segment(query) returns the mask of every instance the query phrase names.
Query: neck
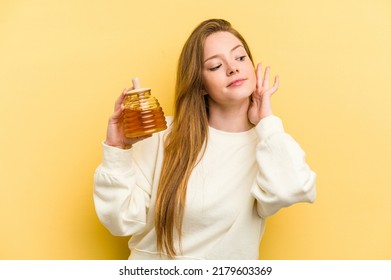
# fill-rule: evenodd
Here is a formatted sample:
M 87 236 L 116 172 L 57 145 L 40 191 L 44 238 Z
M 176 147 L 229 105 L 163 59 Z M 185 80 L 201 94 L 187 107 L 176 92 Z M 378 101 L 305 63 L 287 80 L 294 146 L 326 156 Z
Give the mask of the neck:
M 231 132 L 242 132 L 247 131 L 254 126 L 249 122 L 248 117 L 248 112 L 249 100 L 239 104 L 229 105 L 221 105 L 217 104 L 210 100 L 209 101 L 209 114 L 208 121 L 210 126 L 214 128 L 222 131 Z

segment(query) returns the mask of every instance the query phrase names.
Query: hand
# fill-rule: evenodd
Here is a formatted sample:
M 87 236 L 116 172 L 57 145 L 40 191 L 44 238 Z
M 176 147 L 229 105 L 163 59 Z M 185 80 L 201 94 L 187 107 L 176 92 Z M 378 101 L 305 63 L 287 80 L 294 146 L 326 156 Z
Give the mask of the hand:
M 151 137 L 151 135 L 144 136 L 140 137 L 130 138 L 126 138 L 124 134 L 122 122 L 122 116 L 124 109 L 123 101 L 125 100 L 126 93 L 129 89 L 125 88 L 121 94 L 115 102 L 114 113 L 109 119 L 108 124 L 106 137 L 105 144 L 115 147 L 123 149 L 127 149 L 137 142 L 149 137 Z
M 251 102 L 248 111 L 248 119 L 253 125 L 257 125 L 261 119 L 262 119 L 273 114 L 272 110 L 271 101 L 271 95 L 276 92 L 279 86 L 279 76 L 275 76 L 273 87 L 269 88 L 269 83 L 270 67 L 266 67 L 265 72 L 262 78 L 262 65 L 258 63 L 256 70 L 256 78 L 257 82 L 255 91 L 251 94 Z

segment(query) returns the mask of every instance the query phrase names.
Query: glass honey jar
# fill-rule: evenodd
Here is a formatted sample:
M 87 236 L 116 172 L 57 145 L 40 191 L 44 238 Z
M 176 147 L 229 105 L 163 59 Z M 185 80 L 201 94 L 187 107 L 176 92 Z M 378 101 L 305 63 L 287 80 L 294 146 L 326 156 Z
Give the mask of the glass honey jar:
M 141 88 L 139 78 L 132 78 L 133 85 L 133 89 L 126 92 L 126 95 L 124 99 L 124 110 L 122 118 L 125 137 L 130 138 L 138 137 L 147 135 L 167 129 L 167 126 L 164 113 L 157 99 L 151 95 L 151 88 Z

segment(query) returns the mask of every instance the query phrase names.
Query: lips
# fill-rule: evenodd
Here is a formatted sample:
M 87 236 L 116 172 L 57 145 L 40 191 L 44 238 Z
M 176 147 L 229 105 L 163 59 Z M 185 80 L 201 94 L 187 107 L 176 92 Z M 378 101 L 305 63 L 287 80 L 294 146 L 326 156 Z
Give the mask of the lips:
M 242 85 L 246 79 L 237 79 L 229 83 L 227 87 L 233 87 Z

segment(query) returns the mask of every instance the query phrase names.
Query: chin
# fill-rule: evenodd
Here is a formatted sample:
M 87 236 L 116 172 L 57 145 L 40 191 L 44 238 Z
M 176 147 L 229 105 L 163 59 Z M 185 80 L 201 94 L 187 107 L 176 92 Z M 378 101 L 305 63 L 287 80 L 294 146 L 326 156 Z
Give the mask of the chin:
M 250 97 L 254 91 L 256 89 L 250 88 L 240 88 L 242 89 L 238 90 L 237 95 L 243 97 L 243 98 L 248 97 Z

